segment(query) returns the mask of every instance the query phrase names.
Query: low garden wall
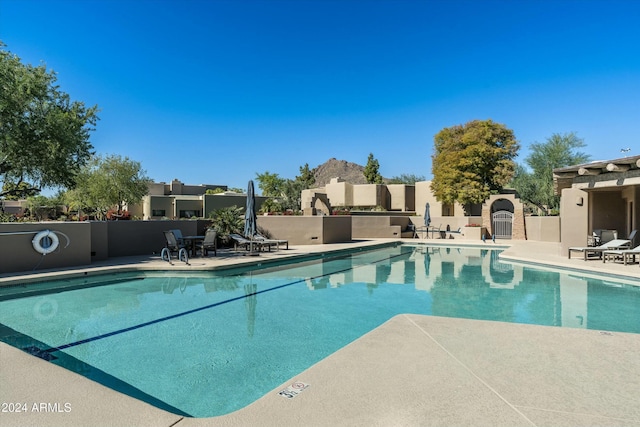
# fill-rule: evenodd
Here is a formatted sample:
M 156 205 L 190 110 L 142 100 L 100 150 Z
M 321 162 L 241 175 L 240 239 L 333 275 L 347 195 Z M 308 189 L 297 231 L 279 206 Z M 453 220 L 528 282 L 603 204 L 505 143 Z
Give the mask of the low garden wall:
M 270 237 L 280 239 L 288 240 L 290 245 L 309 245 L 335 243 L 350 242 L 352 239 L 352 216 L 296 216 L 278 215 L 276 216 L 259 216 L 257 219 L 258 228 L 264 230 Z
M 205 227 L 211 222 L 202 220 L 168 220 L 166 221 L 119 221 L 101 222 L 97 221 L 75 222 L 0 223 L 0 274 L 88 265 L 92 262 L 114 257 L 158 254 L 165 245 L 163 230 L 180 229 L 184 235 L 204 234 Z M 32 242 L 37 233 L 46 230 L 55 231 L 60 243 L 57 249 L 45 255 L 36 251 Z
M 546 242 L 560 242 L 560 216 L 526 216 L 525 220 L 527 240 L 541 241 Z

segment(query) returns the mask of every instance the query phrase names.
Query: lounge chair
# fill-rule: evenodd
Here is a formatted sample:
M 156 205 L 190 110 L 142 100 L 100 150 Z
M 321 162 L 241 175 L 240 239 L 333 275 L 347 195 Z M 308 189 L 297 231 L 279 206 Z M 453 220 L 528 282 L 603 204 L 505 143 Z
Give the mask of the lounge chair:
M 205 237 L 200 246 L 202 256 L 208 255 L 208 250 L 213 250 L 215 256 L 217 256 L 217 232 L 212 229 L 208 229 L 205 234 Z
M 584 257 L 585 262 L 588 258 L 589 254 L 594 254 L 598 256 L 598 259 L 601 259 L 604 251 L 608 251 L 618 249 L 618 250 L 625 249 L 629 249 L 631 244 L 630 240 L 615 239 L 599 246 L 593 247 L 570 247 L 568 250 L 568 258 L 571 258 L 571 252 L 582 252 Z
M 257 240 L 262 242 L 266 244 L 276 245 L 277 246 L 277 250 L 279 250 L 281 244 L 287 246 L 284 248 L 288 250 L 288 240 L 280 239 L 276 239 L 268 238 L 258 233 L 254 236 L 254 240 Z
M 621 259 L 625 265 L 629 263 L 628 261 L 635 264 L 636 255 L 640 256 L 640 245 L 632 249 L 622 250 L 607 250 L 602 252 L 603 262 L 605 262 L 608 260 L 615 261 Z
M 451 239 L 455 238 L 452 236 L 455 234 L 464 235 L 462 227 L 460 227 L 456 230 L 450 230 L 449 226 L 447 226 L 447 228 L 445 232 L 445 235 L 447 239 Z
M 250 250 L 252 247 L 257 249 L 259 251 L 266 247 L 267 247 L 270 252 L 271 245 L 256 239 L 252 240 L 245 238 L 245 237 L 235 233 L 229 234 L 229 236 L 234 242 L 234 250 L 237 250 L 238 246 L 244 246 L 246 250 Z

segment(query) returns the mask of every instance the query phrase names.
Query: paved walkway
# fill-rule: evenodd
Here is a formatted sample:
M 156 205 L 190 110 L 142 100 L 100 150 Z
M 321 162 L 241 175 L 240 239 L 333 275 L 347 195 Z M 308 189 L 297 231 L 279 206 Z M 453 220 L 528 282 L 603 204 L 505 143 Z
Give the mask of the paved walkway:
M 631 334 L 414 315 L 399 315 L 296 376 L 247 407 L 228 415 L 205 419 L 185 418 L 168 413 L 97 384 L 83 377 L 4 344 L 0 344 L 0 426 L 267 426 L 295 425 L 318 426 L 640 426 L 640 334 Z M 512 242 L 512 246 L 503 253 L 505 259 L 548 264 L 626 277 L 626 282 L 640 284 L 640 270 L 637 266 L 562 258 L 558 243 Z M 252 258 L 226 253 L 215 259 L 194 259 L 190 266 L 176 264 L 170 268 L 224 268 L 240 262 L 266 262 L 296 255 L 303 256 L 319 251 L 340 250 L 353 245 L 324 245 L 313 247 L 300 247 Z M 151 258 L 110 261 L 89 269 L 76 269 L 75 274 L 91 274 L 96 270 L 129 268 L 140 263 L 149 268 L 166 268 L 167 264 Z M 276 393 L 295 381 L 305 382 L 310 386 L 293 399 L 286 399 Z M 15 412 L 15 403 L 25 403 L 26 412 Z M 0 284 L 17 280 L 14 276 L 0 278 Z M 377 241 L 354 243 L 359 246 L 381 243 Z

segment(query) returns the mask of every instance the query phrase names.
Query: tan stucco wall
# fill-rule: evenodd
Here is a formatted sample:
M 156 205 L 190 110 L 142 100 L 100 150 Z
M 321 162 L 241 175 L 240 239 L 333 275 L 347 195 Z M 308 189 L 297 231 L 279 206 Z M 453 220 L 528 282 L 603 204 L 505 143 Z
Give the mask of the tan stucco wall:
M 143 201 L 144 208 L 143 211 L 143 219 L 161 219 L 163 216 L 151 216 L 153 210 L 164 210 L 165 212 L 164 217 L 173 218 L 175 214 L 173 204 L 174 199 L 170 196 L 147 196 Z
M 162 220 L 158 221 L 113 221 L 107 223 L 107 227 L 108 257 L 115 257 L 141 255 L 150 255 L 154 253 L 158 254 L 165 245 L 165 239 L 163 231 L 175 229 L 180 229 L 185 236 L 192 235 L 203 235 L 208 221 L 196 220 Z
M 363 184 L 359 185 L 353 186 L 353 206 L 381 206 L 385 208 L 387 207 L 386 189 L 384 185 L 376 184 Z
M 102 261 L 108 259 L 109 255 L 108 236 L 108 222 L 100 221 L 92 221 L 90 222 L 91 257 L 91 261 Z
M 352 215 L 352 236 L 354 239 L 363 238 L 402 238 L 402 232 L 407 230 L 407 226 L 411 223 L 411 217 L 369 216 Z
M 0 223 L 0 273 L 17 272 L 17 271 L 42 270 L 53 268 L 91 264 L 91 239 L 90 224 L 86 222 L 75 223 L 69 222 L 43 222 L 41 223 Z M 45 230 L 57 231 L 69 237 L 69 244 L 67 248 L 67 239 L 59 233 L 59 248 L 50 254 L 43 255 L 35 251 L 32 244 L 32 240 L 36 233 Z M 7 234 L 7 233 L 30 232 L 27 234 Z
M 415 211 L 415 186 L 402 184 L 389 184 L 386 186 L 389 194 L 389 203 L 388 210 L 407 211 Z
M 149 190 L 148 195 L 165 195 L 165 188 L 166 184 L 162 183 L 150 183 L 148 187 Z
M 625 210 L 626 206 L 625 202 L 621 197 L 620 191 L 594 191 L 590 193 L 590 207 L 591 211 L 589 217 L 590 218 L 589 231 L 598 229 L 617 230 L 619 238 L 626 238 Z
M 443 204 L 436 200 L 436 199 L 430 188 L 431 181 L 415 182 L 415 210 L 417 214 L 423 215 L 427 201 L 430 205 L 430 209 L 431 217 L 443 217 Z M 464 218 L 464 210 L 462 205 L 455 203 L 453 206 L 453 217 Z
M 568 188 L 562 191 L 560 205 L 560 214 L 561 222 L 560 226 L 561 236 L 561 253 L 566 253 L 569 247 L 576 246 L 586 246 L 587 242 L 588 228 L 589 193 L 580 189 Z
M 8 223 L 0 223 L 0 273 L 30 271 L 35 268 L 39 271 L 47 269 L 88 265 L 92 262 L 104 260 L 110 257 L 141 255 L 149 255 L 160 252 L 165 245 L 163 230 L 180 229 L 184 235 L 203 235 L 209 221 L 201 220 L 166 221 L 119 221 L 101 222 L 97 221 L 77 222 Z M 31 242 L 37 232 L 49 229 L 60 232 L 69 237 L 69 246 L 65 248 L 67 241 L 63 234 L 58 235 L 60 243 L 59 249 L 44 256 L 35 251 Z M 27 232 L 27 234 L 7 234 Z
M 525 220 L 527 236 L 527 240 L 551 242 L 560 242 L 560 216 L 549 216 L 545 217 L 535 216 L 527 216 Z
M 346 242 L 351 241 L 352 237 L 351 216 L 287 216 L 258 216 L 257 221 L 258 227 L 266 231 L 273 238 L 288 240 L 291 245 L 302 245 Z
M 355 187 L 351 184 L 346 182 L 333 182 L 333 181 L 325 186 L 325 190 L 328 197 L 330 203 L 332 207 L 353 206 L 353 187 Z

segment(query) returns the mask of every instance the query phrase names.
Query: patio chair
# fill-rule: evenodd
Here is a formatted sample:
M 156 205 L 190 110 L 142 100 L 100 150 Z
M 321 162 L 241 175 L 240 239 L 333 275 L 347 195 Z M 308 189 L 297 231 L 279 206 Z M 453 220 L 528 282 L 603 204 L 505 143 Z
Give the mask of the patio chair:
M 205 234 L 205 238 L 201 243 L 200 249 L 203 257 L 207 255 L 209 250 L 213 250 L 215 256 L 217 256 L 217 232 L 212 229 L 208 229 Z
M 441 224 L 436 228 L 435 226 L 431 226 L 427 227 L 427 238 L 430 231 L 431 233 L 431 238 L 434 239 L 434 235 L 437 233 L 439 237 L 439 238 L 443 238 L 442 228 L 442 224 Z
M 640 245 L 632 249 L 622 250 L 607 250 L 602 253 L 604 263 L 608 260 L 611 260 L 615 262 L 617 260 L 622 260 L 625 266 L 627 265 L 629 260 L 633 263 L 635 263 L 636 255 L 640 255 Z
M 183 235 L 180 229 L 171 229 L 173 230 L 169 230 L 173 233 L 178 244 L 184 245 L 184 242 Z
M 285 249 L 289 250 L 288 249 L 288 244 L 289 244 L 288 240 L 280 239 L 276 239 L 268 238 L 264 236 L 257 232 L 253 239 L 266 243 L 264 244 L 274 244 L 277 246 L 277 250 L 279 250 L 281 244 L 286 245 Z
M 164 231 L 164 233 L 166 242 L 165 247 L 162 251 L 161 254 L 162 259 L 165 260 L 165 253 L 167 253 L 167 261 L 171 262 L 170 256 L 171 252 L 178 252 L 178 258 L 188 264 L 188 250 L 184 244 L 179 242 L 178 241 L 173 230 Z
M 591 235 L 587 237 L 587 246 L 592 247 L 596 247 L 601 245 L 602 241 L 601 237 L 599 233 L 595 231 L 593 231 Z
M 598 259 L 601 259 L 604 251 L 618 249 L 629 249 L 632 241 L 628 240 L 617 239 L 608 242 L 599 246 L 593 247 L 570 247 L 568 250 L 568 258 L 571 258 L 571 252 L 582 252 L 584 257 L 585 262 L 588 258 L 589 254 L 593 254 L 598 256 Z

